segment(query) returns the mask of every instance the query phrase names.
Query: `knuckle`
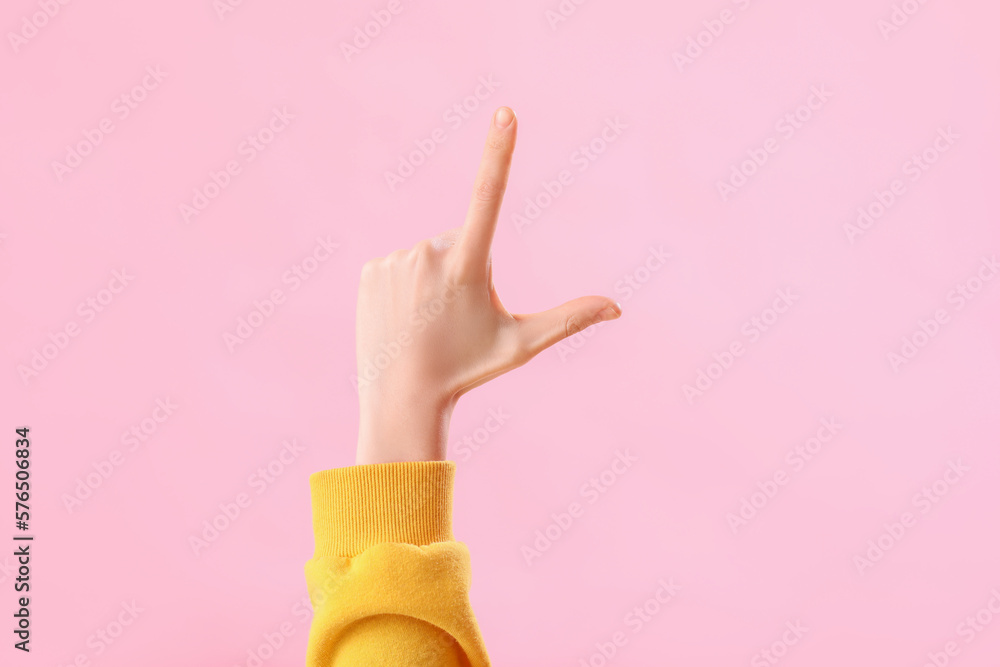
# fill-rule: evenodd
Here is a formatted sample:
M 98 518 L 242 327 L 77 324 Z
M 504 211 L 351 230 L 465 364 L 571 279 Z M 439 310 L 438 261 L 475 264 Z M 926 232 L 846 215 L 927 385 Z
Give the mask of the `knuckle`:
M 565 330 L 567 338 L 581 331 L 586 326 L 576 314 L 568 316 L 565 323 Z
M 489 179 L 478 181 L 474 187 L 473 195 L 476 200 L 482 202 L 493 202 L 498 198 L 500 190 L 499 185 L 493 181 Z
M 381 265 L 381 258 L 373 258 L 364 263 L 361 269 L 361 274 L 362 278 L 371 278 L 377 273 Z
M 463 227 L 455 227 L 447 230 L 439 234 L 430 240 L 432 247 L 436 250 L 445 250 L 456 245 L 462 237 Z
M 431 239 L 424 239 L 416 243 L 413 249 L 413 254 L 419 259 L 425 259 L 435 254 L 435 246 Z
M 418 270 L 425 271 L 433 270 L 439 260 L 440 252 L 429 238 L 417 243 L 413 248 L 411 254 L 411 258 L 415 266 Z
M 400 263 L 410 252 L 406 249 L 397 249 L 385 257 L 384 263 L 391 266 Z

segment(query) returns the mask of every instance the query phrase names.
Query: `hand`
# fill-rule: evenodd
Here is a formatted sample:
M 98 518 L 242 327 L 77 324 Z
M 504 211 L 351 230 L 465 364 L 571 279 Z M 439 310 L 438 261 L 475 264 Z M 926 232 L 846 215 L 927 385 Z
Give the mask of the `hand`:
M 494 115 L 464 225 L 363 265 L 357 309 L 358 386 L 361 412 L 357 464 L 420 460 L 442 460 L 446 457 L 448 425 L 456 401 L 463 393 L 523 364 L 553 344 L 593 324 L 621 316 L 620 304 L 603 296 L 581 297 L 541 313 L 522 315 L 509 313 L 500 301 L 492 282 L 491 246 L 507 182 L 517 131 L 517 120 L 511 109 L 502 106 Z

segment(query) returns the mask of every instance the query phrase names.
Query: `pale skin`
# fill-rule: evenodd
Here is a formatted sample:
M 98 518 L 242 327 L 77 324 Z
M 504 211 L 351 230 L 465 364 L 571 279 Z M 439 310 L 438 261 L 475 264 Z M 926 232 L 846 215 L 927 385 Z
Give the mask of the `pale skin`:
M 508 179 L 519 122 L 510 107 L 500 107 L 493 116 L 464 225 L 366 263 L 362 271 L 357 308 L 356 333 L 360 405 L 359 438 L 356 461 L 358 465 L 408 461 L 437 461 L 446 459 L 448 427 L 457 399 L 469 390 L 528 362 L 544 349 L 598 322 L 619 318 L 622 310 L 619 303 L 605 296 L 584 296 L 535 314 L 512 314 L 505 309 L 493 286 L 491 248 Z

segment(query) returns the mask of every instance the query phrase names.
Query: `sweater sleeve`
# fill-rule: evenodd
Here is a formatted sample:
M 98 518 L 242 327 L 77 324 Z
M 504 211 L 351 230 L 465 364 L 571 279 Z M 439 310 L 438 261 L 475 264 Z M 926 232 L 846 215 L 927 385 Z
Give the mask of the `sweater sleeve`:
M 454 461 L 422 461 L 363 465 L 319 471 L 309 476 L 316 552 L 305 564 L 305 577 L 314 612 L 307 645 L 307 667 L 487 667 L 490 663 L 468 597 L 471 580 L 470 556 L 467 547 L 453 538 L 451 518 L 455 467 Z

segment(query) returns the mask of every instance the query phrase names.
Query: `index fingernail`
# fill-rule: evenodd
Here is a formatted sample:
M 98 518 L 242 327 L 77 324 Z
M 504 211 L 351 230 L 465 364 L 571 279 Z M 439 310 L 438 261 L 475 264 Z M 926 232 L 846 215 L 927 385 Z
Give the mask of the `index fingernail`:
M 494 119 L 495 126 L 499 129 L 503 129 L 510 125 L 514 116 L 512 110 L 507 107 L 501 107 L 496 113 Z

